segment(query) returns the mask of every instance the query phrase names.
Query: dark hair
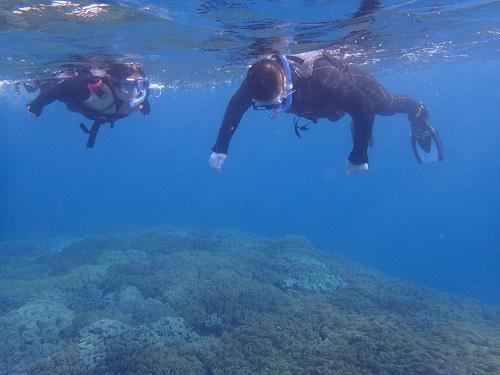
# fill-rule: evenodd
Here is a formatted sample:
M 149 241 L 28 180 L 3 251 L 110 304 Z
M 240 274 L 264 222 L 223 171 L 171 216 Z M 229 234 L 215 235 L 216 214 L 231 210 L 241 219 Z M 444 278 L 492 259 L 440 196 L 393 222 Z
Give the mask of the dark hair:
M 142 68 L 139 64 L 131 63 L 125 64 L 113 64 L 108 70 L 109 75 L 113 77 L 118 80 L 126 79 L 128 77 L 135 74 L 142 76 L 144 76 L 144 72 Z
M 258 101 L 268 101 L 274 98 L 279 94 L 283 80 L 283 74 L 280 63 L 272 59 L 263 59 L 251 66 L 247 73 L 247 84 L 250 92 L 253 98 Z

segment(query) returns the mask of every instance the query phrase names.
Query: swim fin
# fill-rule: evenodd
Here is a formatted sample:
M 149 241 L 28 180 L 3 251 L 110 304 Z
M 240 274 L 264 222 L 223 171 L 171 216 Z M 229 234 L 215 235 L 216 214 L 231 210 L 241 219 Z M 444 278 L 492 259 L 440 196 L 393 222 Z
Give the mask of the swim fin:
M 418 123 L 412 123 L 410 130 L 410 140 L 413 151 L 418 163 L 424 163 L 436 161 L 442 161 L 444 157 L 441 139 L 437 130 L 426 121 L 418 121 Z

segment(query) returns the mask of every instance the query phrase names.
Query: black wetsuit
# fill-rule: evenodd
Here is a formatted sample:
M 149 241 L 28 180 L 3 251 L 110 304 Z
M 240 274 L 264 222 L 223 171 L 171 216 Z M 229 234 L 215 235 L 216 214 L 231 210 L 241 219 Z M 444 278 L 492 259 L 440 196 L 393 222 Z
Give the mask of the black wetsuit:
M 375 114 L 387 116 L 399 113 L 408 114 L 410 120 L 418 116 L 427 115 L 427 111 L 421 111 L 422 106 L 407 96 L 392 96 L 370 75 L 356 66 L 344 63 L 327 53 L 319 53 L 313 60 L 309 74 L 304 74 L 302 67 L 304 61 L 298 56 L 291 55 L 287 57 L 291 67 L 293 88 L 292 106 L 287 112 L 315 121 L 321 118 L 326 118 L 332 121 L 337 121 L 346 113 L 352 117 L 353 129 L 353 148 L 348 158 L 351 163 L 357 165 L 368 162 L 367 150 L 371 139 Z M 213 152 L 227 154 L 230 141 L 240 122 L 243 115 L 252 105 L 252 98 L 245 80 L 231 99 L 226 110 L 216 143 L 212 148 Z

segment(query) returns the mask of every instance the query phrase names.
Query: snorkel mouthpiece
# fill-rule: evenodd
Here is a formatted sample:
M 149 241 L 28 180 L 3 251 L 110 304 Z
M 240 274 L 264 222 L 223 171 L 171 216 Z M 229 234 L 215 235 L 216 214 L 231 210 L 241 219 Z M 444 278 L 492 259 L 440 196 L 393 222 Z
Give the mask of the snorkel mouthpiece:
M 135 107 L 142 103 L 146 98 L 147 94 L 147 90 L 142 90 L 137 97 L 129 99 L 128 104 L 129 102 L 130 107 Z

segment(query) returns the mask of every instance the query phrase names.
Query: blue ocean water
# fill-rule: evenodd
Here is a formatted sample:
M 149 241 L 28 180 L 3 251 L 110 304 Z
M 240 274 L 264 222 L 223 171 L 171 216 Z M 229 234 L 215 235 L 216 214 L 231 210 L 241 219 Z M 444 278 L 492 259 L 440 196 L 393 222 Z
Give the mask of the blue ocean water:
M 32 3 L 13 1 L 3 2 L 0 44 L 2 74 L 0 158 L 0 235 L 4 238 L 59 235 L 67 233 L 93 233 L 116 227 L 147 226 L 163 223 L 200 228 L 236 228 L 272 237 L 293 233 L 303 235 L 323 250 L 438 289 L 492 303 L 500 303 L 500 164 L 498 153 L 500 102 L 499 85 L 500 1 L 381 1 L 381 8 L 362 22 L 348 22 L 358 6 L 350 2 L 295 1 L 193 1 L 179 2 L 117 1 L 103 4 L 60 2 Z M 369 173 L 351 178 L 344 173 L 345 160 L 351 146 L 349 118 L 333 124 L 323 119 L 298 140 L 291 125 L 292 115 L 281 115 L 272 121 L 262 112 L 247 112 L 232 143 L 223 173 L 210 171 L 207 162 L 226 105 L 247 67 L 260 54 L 275 49 L 285 52 L 300 52 L 333 45 L 339 53 L 373 73 L 391 93 L 404 93 L 424 102 L 430 110 L 432 123 L 440 130 L 445 146 L 445 162 L 417 166 L 408 141 L 408 122 L 404 116 L 377 117 Z M 115 129 L 102 128 L 94 149 L 84 148 L 85 138 L 77 126 L 83 117 L 67 111 L 61 102 L 47 107 L 39 119 L 31 119 L 24 106 L 30 96 L 13 92 L 13 82 L 54 71 L 61 65 L 89 55 L 141 62 L 155 84 L 151 113 L 146 120 L 139 113 L 117 122 Z

